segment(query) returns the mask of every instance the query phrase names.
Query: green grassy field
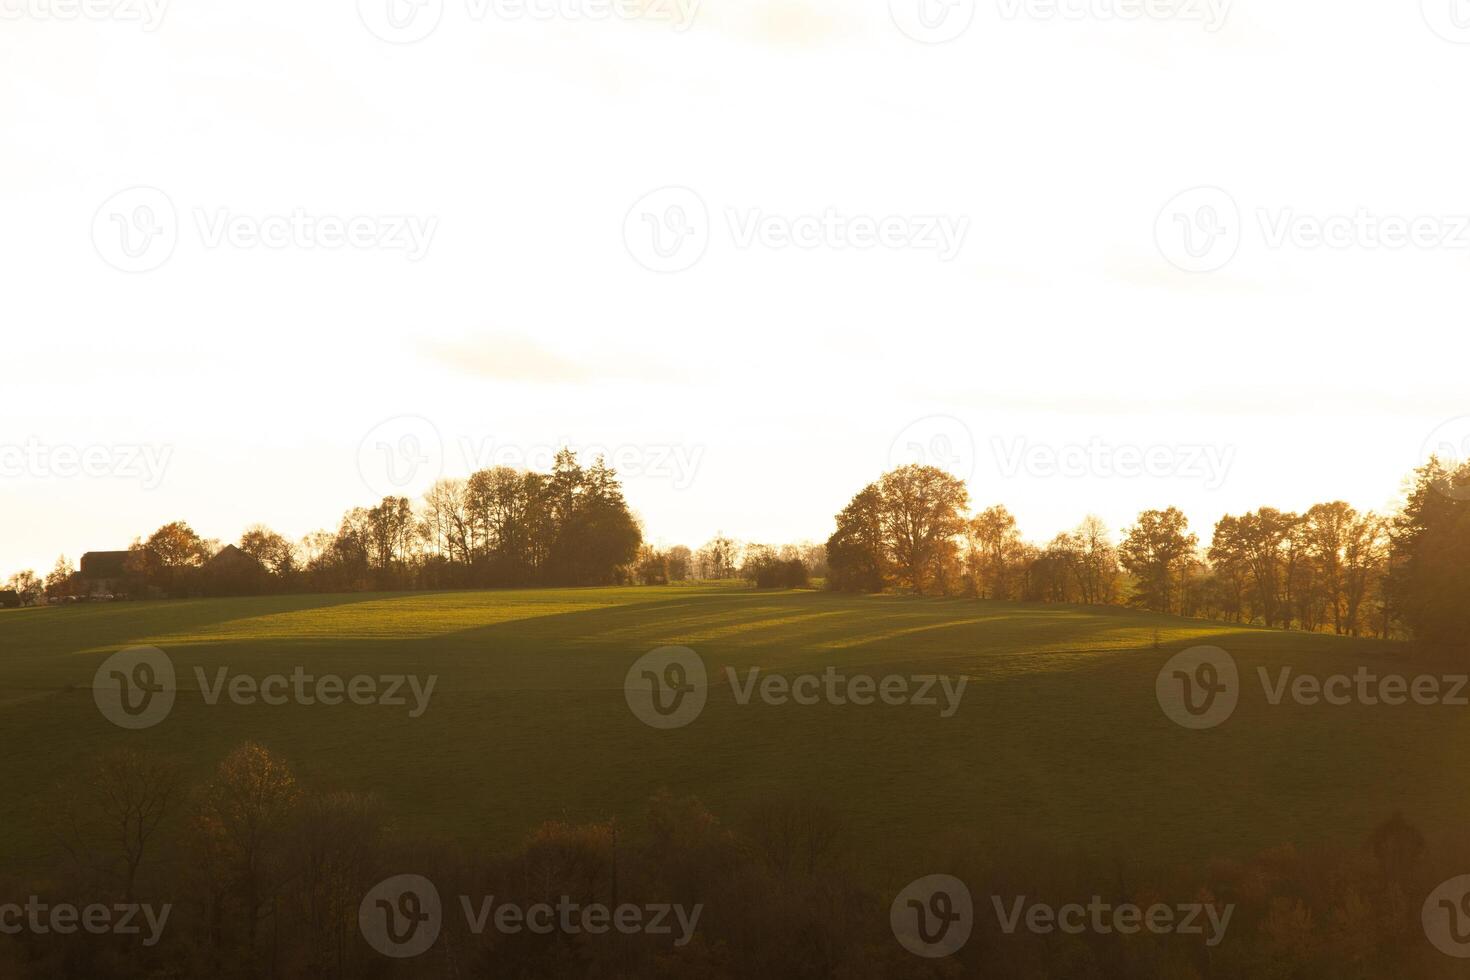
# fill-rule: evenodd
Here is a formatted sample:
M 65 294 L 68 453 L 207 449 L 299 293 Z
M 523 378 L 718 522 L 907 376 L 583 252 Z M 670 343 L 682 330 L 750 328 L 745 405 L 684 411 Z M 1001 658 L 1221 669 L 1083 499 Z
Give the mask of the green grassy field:
M 947 834 L 1110 860 L 1180 861 L 1247 853 L 1285 842 L 1354 842 L 1397 809 L 1430 836 L 1458 829 L 1470 798 L 1459 748 L 1470 743 L 1470 708 L 1267 705 L 1253 677 L 1259 664 L 1327 674 L 1368 664 L 1381 672 L 1437 671 L 1394 644 L 1258 630 L 1122 610 L 689 586 L 685 587 L 281 597 L 90 605 L 0 612 L 0 773 L 7 791 L 0 799 L 0 865 L 22 869 L 48 852 L 47 795 L 106 749 L 131 744 L 175 756 L 199 777 L 241 740 L 257 739 L 285 756 L 310 785 L 378 792 L 401 831 L 491 847 L 512 844 L 545 819 L 634 818 L 658 788 L 699 796 L 720 817 L 736 822 L 764 797 L 801 794 L 829 801 L 844 813 L 858 846 L 880 870 L 906 868 Z M 724 677 L 725 665 L 780 671 L 964 674 L 971 680 L 954 717 L 916 706 L 737 705 Z M 251 673 L 438 674 L 428 712 L 413 720 L 405 707 L 205 704 L 195 688 L 194 666 Z M 1233 718 L 1218 729 L 1188 732 L 1167 720 L 1155 700 L 1154 677 L 1170 653 L 1199 643 L 1219 644 L 1238 659 L 1246 692 Z M 94 671 L 109 652 L 134 644 L 157 644 L 179 667 L 180 699 L 167 720 L 146 731 L 125 732 L 101 717 L 90 692 Z M 691 646 L 709 664 L 712 687 L 705 712 L 687 729 L 654 731 L 629 712 L 621 685 L 637 657 L 667 643 Z

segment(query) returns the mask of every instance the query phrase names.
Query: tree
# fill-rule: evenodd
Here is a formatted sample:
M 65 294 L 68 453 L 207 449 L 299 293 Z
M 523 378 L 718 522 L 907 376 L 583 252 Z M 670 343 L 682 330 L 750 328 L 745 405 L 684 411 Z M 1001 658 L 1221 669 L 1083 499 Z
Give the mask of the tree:
M 384 831 L 380 802 L 374 797 L 340 792 L 302 797 L 291 822 L 286 841 L 288 863 L 298 872 L 291 893 L 309 945 L 306 974 L 314 976 L 348 976 L 346 961 L 359 903 L 370 885 Z
M 666 554 L 649 545 L 640 547 L 635 567 L 635 574 L 640 583 L 646 585 L 664 585 L 670 581 L 668 558 Z
M 1134 578 L 1134 603 L 1144 608 L 1167 613 L 1182 608 L 1182 603 L 1176 604 L 1187 563 L 1193 556 L 1198 544 L 1197 537 L 1188 532 L 1188 522 L 1182 512 L 1172 507 L 1165 510 L 1149 510 L 1141 513 L 1135 525 L 1127 530 L 1119 552 L 1120 563 Z
M 195 798 L 192 825 L 196 847 L 196 869 L 205 875 L 211 895 L 210 917 L 218 948 L 226 902 L 232 899 L 239 904 L 245 926 L 248 963 L 254 964 L 259 922 L 272 909 L 277 889 L 288 870 L 285 863 L 285 837 L 301 795 L 290 766 L 260 745 L 249 741 L 228 755 Z
M 32 570 L 26 570 L 13 574 L 7 582 L 7 588 L 17 593 L 22 603 L 29 605 L 39 601 L 45 590 L 45 585 L 41 578 Z
M 738 563 L 740 548 L 737 542 L 720 532 L 702 547 L 697 556 L 701 578 L 720 580 L 727 579 L 735 576 Z
M 1077 557 L 1075 568 L 1081 601 L 1088 604 L 1110 604 L 1116 601 L 1119 571 L 1117 550 L 1112 546 L 1107 527 L 1099 517 L 1088 514 L 1072 534 Z
M 887 473 L 878 481 L 884 536 L 903 583 L 917 593 L 923 594 L 927 583 L 939 570 L 943 562 L 954 555 L 956 538 L 964 529 L 963 511 L 968 507 L 968 493 L 963 481 L 938 467 L 910 464 Z
M 1388 594 L 1391 608 L 1416 637 L 1433 645 L 1449 647 L 1460 642 L 1470 631 L 1470 550 L 1470 462 L 1451 468 L 1434 458 L 1414 473 L 1405 504 L 1392 525 L 1392 566 L 1389 573 Z
M 890 563 L 884 537 L 881 495 L 876 484 L 871 484 L 858 493 L 836 518 L 837 528 L 826 544 L 826 555 L 829 573 L 829 586 L 837 591 L 860 592 L 880 592 L 888 582 Z
M 171 594 L 176 594 L 186 591 L 192 583 L 192 573 L 201 567 L 211 555 L 208 545 L 186 522 L 174 521 L 161 527 L 145 541 L 135 541 L 130 549 L 132 553 L 128 564 L 130 574 L 140 576 L 149 585 Z
M 797 555 L 795 546 L 783 546 L 780 550 L 764 545 L 750 545 L 745 550 L 741 573 L 742 577 L 751 582 L 756 588 L 765 589 L 788 588 L 807 588 L 809 577 L 807 567 Z
M 268 571 L 279 579 L 285 579 L 295 572 L 298 560 L 296 547 L 283 536 L 263 525 L 257 524 L 246 530 L 242 536 L 239 546 L 242 551 L 256 559 Z
M 79 864 L 117 878 L 125 902 L 133 901 L 139 871 L 157 830 L 177 799 L 180 782 L 179 770 L 170 762 L 130 749 L 121 749 L 96 759 L 83 785 L 70 789 L 60 820 L 62 845 Z
M 668 550 L 665 556 L 669 580 L 675 582 L 687 580 L 690 576 L 693 563 L 693 556 L 691 551 L 687 546 L 677 545 Z
M 877 591 L 892 584 L 923 594 L 932 583 L 946 587 L 957 550 L 955 542 L 965 525 L 962 513 L 968 504 L 968 492 L 961 480 L 935 467 L 912 464 L 890 471 L 858 493 L 836 518 L 837 530 L 827 543 L 827 558 L 833 588 L 857 591 Z
M 981 598 L 1006 599 L 1018 597 L 1019 593 L 1017 578 L 1024 548 L 1015 519 L 1004 506 L 995 506 L 987 509 L 970 520 L 964 529 L 968 545 L 967 564 L 970 570 L 973 594 Z
M 1249 575 L 1251 607 L 1267 627 L 1289 626 L 1292 615 L 1293 586 L 1297 585 L 1297 566 L 1302 553 L 1297 532 L 1302 520 L 1297 515 L 1266 507 L 1239 517 L 1227 515 L 1217 523 L 1209 554 L 1210 561 L 1216 565 L 1243 569 Z
M 45 582 L 45 591 L 48 596 L 60 596 L 68 593 L 72 578 L 76 574 L 75 569 L 66 557 L 62 554 L 57 560 L 52 570 L 47 576 Z
M 1359 516 L 1347 525 L 1342 556 L 1344 623 L 1348 633 L 1353 636 L 1360 635 L 1361 619 L 1366 609 L 1369 596 L 1376 593 L 1381 596 L 1389 554 L 1388 523 L 1372 511 Z M 1381 635 L 1388 635 L 1385 623 Z

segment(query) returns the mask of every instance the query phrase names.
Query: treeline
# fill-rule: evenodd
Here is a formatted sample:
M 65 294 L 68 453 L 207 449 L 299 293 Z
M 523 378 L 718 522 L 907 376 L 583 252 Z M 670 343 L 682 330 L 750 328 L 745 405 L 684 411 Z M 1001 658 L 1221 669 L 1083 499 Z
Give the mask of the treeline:
M 1270 508 L 1221 518 L 1205 547 L 1177 508 L 1144 511 L 1115 544 L 1101 520 L 1091 516 L 1043 546 L 1024 541 L 1011 514 L 998 505 L 970 515 L 968 491 L 962 481 L 937 468 L 913 465 L 891 471 L 860 491 L 836 518 L 837 529 L 827 543 L 830 586 L 841 590 L 874 592 L 893 589 L 925 594 L 1061 603 L 1124 604 L 1160 612 L 1275 627 L 1385 637 L 1402 633 L 1444 643 L 1470 628 L 1470 466 L 1449 472 L 1436 460 L 1415 472 L 1407 502 L 1396 515 L 1361 513 L 1342 501 L 1318 504 L 1299 514 Z
M 859 833 L 834 806 L 810 797 L 769 797 L 724 821 L 696 800 L 659 793 L 632 819 L 543 822 L 514 847 L 490 853 L 405 834 L 375 796 L 302 781 L 288 760 L 257 743 L 245 743 L 195 778 L 170 759 L 135 749 L 114 752 L 28 805 L 45 807 L 53 836 L 26 873 L 0 878 L 5 894 L 50 907 L 141 904 L 168 915 L 155 935 L 21 930 L 0 943 L 0 976 L 112 980 L 170 977 L 264 978 L 487 977 L 791 978 L 1080 977 L 1451 977 L 1462 967 L 1426 942 L 1419 912 L 1425 897 L 1467 856 L 1456 844 L 1431 846 L 1413 826 L 1395 814 L 1359 844 L 1304 853 L 1285 845 L 1249 859 L 1200 861 L 1163 872 L 1124 860 L 1093 866 L 1050 850 L 1028 853 L 1025 841 L 981 841 L 961 832 L 925 844 L 914 867 L 954 874 L 974 893 L 974 932 L 965 947 L 939 964 L 904 951 L 891 932 L 890 904 L 911 873 L 875 882 Z M 1008 904 L 1016 895 L 1060 905 L 1097 895 L 1114 904 L 1192 901 L 1234 906 L 1228 930 L 1216 946 L 1190 935 L 1005 931 L 992 910 L 992 895 Z M 491 895 L 499 906 L 669 904 L 702 908 L 688 935 L 498 931 L 493 918 L 478 932 L 469 926 L 461 896 L 475 906 Z M 360 930 L 359 907 L 377 883 L 407 873 L 425 876 L 440 894 L 443 927 L 432 946 L 416 958 L 392 960 L 371 948 Z
M 618 476 L 599 459 L 585 468 L 570 450 L 560 451 L 549 475 L 498 467 L 436 482 L 417 505 L 405 497 L 386 497 L 377 506 L 351 508 L 334 531 L 318 530 L 295 542 L 262 524 L 247 529 L 235 546 L 199 536 L 186 521 L 171 522 L 132 543 L 117 580 L 107 580 L 122 595 L 131 598 L 534 586 L 658 585 L 689 580 L 746 580 L 758 588 L 801 588 L 826 574 L 826 551 L 820 544 L 745 544 L 720 533 L 697 550 L 681 545 L 660 549 L 644 542 L 641 524 L 627 505 Z M 31 570 L 12 575 L 9 585 L 20 605 L 97 591 L 98 583 L 83 578 L 64 556 L 44 579 Z
M 265 526 L 250 527 L 233 548 L 200 536 L 185 522 L 173 522 L 132 543 L 118 589 L 130 597 L 554 585 L 569 586 L 617 584 L 632 581 L 643 540 L 641 525 L 628 506 L 617 474 L 601 460 L 582 466 L 570 450 L 559 451 L 549 474 L 500 467 L 479 471 L 467 478 L 437 481 L 417 507 L 406 497 L 385 497 L 378 505 L 347 510 L 335 531 L 319 530 L 295 542 Z M 38 590 L 55 596 L 88 588 L 64 557 Z

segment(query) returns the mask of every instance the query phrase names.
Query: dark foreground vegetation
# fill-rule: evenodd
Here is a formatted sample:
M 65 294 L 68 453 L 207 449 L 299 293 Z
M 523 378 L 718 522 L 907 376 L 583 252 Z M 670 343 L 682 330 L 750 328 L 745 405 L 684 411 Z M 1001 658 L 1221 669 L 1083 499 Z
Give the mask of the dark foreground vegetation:
M 793 797 L 753 801 L 744 814 L 713 815 L 696 799 L 657 794 L 639 821 L 571 824 L 551 819 L 505 854 L 470 853 L 442 841 L 406 839 L 373 797 L 301 784 L 286 759 L 248 742 L 230 753 L 204 782 L 186 786 L 168 760 L 125 749 L 100 758 L 93 773 L 64 787 L 71 804 L 57 817 L 53 870 L 42 877 L 4 881 L 5 893 L 54 903 L 139 902 L 173 906 L 161 940 L 147 947 L 139 936 L 21 935 L 0 943 L 0 974 L 7 977 L 132 978 L 388 977 L 845 978 L 1000 976 L 1011 978 L 1453 977 L 1456 964 L 1427 945 L 1419 918 L 1421 903 L 1463 852 L 1445 841 L 1431 846 L 1407 820 L 1393 813 L 1359 846 L 1304 853 L 1286 845 L 1245 860 L 1223 860 L 1151 873 L 1072 862 L 1062 853 L 1022 853 L 999 842 L 956 837 L 932 843 L 930 864 L 965 880 L 975 897 L 975 933 L 964 949 L 941 962 L 917 958 L 894 942 L 887 909 L 902 881 L 884 889 L 870 882 L 837 805 Z M 1203 902 L 1234 906 L 1227 933 L 1212 945 L 1200 936 L 1005 933 L 992 909 L 992 900 L 1085 901 L 1095 895 L 1113 903 Z M 476 906 L 489 895 L 501 903 L 675 903 L 703 909 L 690 935 L 516 933 L 472 929 L 460 896 Z M 443 901 L 443 930 L 431 948 L 413 959 L 393 960 L 368 947 L 357 922 L 360 903 L 377 882 L 408 871 L 433 881 Z

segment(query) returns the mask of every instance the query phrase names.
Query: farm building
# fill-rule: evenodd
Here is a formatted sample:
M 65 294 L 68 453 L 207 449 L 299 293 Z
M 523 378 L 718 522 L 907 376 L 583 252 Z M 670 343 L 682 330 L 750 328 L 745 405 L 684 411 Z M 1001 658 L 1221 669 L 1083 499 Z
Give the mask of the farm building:
M 131 552 L 127 551 L 84 552 L 80 560 L 80 568 L 74 580 L 76 584 L 76 593 L 83 596 L 121 593 L 126 591 L 127 565 Z

